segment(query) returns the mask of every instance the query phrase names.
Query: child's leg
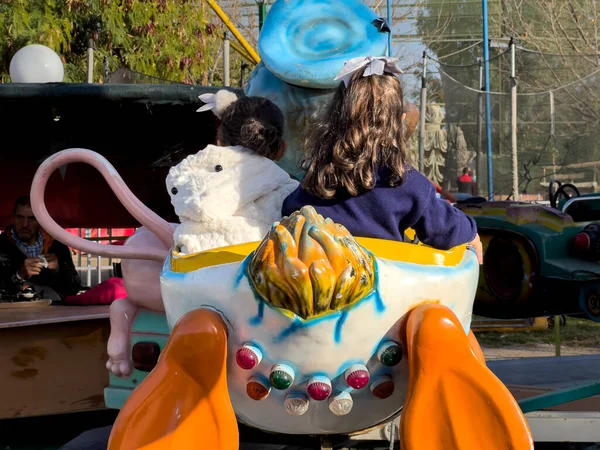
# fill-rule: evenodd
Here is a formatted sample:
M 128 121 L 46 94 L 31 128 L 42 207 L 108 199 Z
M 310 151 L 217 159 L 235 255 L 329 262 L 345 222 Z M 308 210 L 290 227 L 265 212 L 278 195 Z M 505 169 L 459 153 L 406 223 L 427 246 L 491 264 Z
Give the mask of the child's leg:
M 130 336 L 131 326 L 138 310 L 137 306 L 133 301 L 128 298 L 114 300 L 110 307 L 110 319 L 111 329 L 107 347 L 107 351 L 109 358 L 106 364 L 106 368 L 114 374 L 118 376 L 126 376 L 132 373 L 133 368 L 130 355 Z

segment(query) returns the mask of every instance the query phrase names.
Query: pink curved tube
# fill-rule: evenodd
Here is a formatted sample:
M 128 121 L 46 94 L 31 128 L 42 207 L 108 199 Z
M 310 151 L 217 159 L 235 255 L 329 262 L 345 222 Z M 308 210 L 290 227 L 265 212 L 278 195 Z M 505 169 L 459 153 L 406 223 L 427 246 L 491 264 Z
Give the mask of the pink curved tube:
M 45 187 L 50 176 L 56 169 L 69 163 L 80 162 L 90 164 L 100 172 L 117 197 L 133 217 L 157 236 L 167 249 L 173 246 L 173 235 L 174 227 L 147 207 L 132 193 L 116 170 L 104 157 L 97 153 L 86 149 L 75 148 L 61 151 L 51 156 L 42 163 L 36 172 L 31 187 L 31 201 L 33 213 L 43 229 L 56 239 L 73 248 L 93 254 L 109 257 L 148 260 L 163 262 L 167 254 L 166 250 L 159 248 L 135 246 L 120 246 L 95 243 L 73 235 L 57 224 L 48 213 L 44 200 Z

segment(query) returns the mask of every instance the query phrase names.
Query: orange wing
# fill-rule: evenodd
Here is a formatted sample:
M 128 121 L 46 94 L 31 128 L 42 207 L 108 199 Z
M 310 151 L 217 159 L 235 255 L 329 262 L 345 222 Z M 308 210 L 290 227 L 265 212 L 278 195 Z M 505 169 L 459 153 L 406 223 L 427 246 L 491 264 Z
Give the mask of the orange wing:
M 452 310 L 440 305 L 426 304 L 415 308 L 405 317 L 400 336 L 407 348 L 409 371 L 409 382 L 401 420 L 400 433 L 401 449 L 406 450 L 533 450 L 533 442 L 528 425 L 516 401 L 506 387 L 485 365 L 482 352 L 473 335 L 467 336 Z
M 236 418 L 229 398 L 226 374 L 227 340 L 226 328 L 219 314 L 205 309 L 200 309 L 191 312 L 182 317 L 174 328 L 157 365 L 141 384 L 134 390 L 122 409 L 113 427 L 107 450 L 176 450 L 195 449 L 238 450 L 239 438 Z

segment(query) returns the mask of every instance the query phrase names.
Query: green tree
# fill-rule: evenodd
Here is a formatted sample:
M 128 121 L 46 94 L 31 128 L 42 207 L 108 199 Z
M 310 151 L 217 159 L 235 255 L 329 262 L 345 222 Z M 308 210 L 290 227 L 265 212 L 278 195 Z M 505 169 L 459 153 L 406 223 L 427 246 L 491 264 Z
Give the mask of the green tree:
M 62 13 L 60 9 L 66 6 L 63 1 L 59 6 L 54 2 L 20 0 L 10 1 L 0 2 L 0 74 L 4 81 L 8 76 L 10 61 L 15 52 L 27 44 L 36 43 L 41 43 L 50 47 L 60 54 L 64 51 L 68 50 L 73 30 L 73 23 L 66 10 Z
M 196 84 L 222 83 L 222 73 L 218 64 L 221 56 L 224 27 L 204 2 L 180 0 L 5 0 L 0 6 L 0 76 L 8 81 L 10 59 L 17 50 L 27 44 L 40 43 L 53 49 L 61 56 L 65 65 L 65 82 L 81 82 L 86 80 L 86 54 L 89 38 L 93 39 L 95 47 L 94 80 L 102 80 L 104 59 L 108 62 L 110 69 L 123 67 L 149 75 L 172 81 Z M 232 85 L 235 80 L 241 62 L 232 51 Z

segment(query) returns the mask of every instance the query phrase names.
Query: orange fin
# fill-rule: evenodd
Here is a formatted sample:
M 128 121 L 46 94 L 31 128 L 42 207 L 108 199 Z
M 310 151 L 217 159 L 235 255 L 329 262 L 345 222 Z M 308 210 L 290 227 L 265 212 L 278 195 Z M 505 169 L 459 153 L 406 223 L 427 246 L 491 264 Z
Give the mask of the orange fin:
M 400 433 L 401 449 L 409 450 L 533 450 L 533 442 L 528 425 L 514 397 L 496 376 L 482 362 L 483 355 L 475 338 L 467 336 L 453 312 L 448 307 L 432 304 L 426 304 L 417 307 L 408 313 L 401 328 L 401 336 L 408 354 L 409 382 L 401 418 Z
M 235 450 L 239 449 L 239 436 L 236 418 L 230 401 L 227 384 L 226 362 L 227 352 L 227 333 L 225 324 L 218 314 L 204 308 L 187 313 L 176 324 L 155 368 L 132 393 L 121 410 L 113 427 L 107 450 L 185 450 L 190 449 Z

